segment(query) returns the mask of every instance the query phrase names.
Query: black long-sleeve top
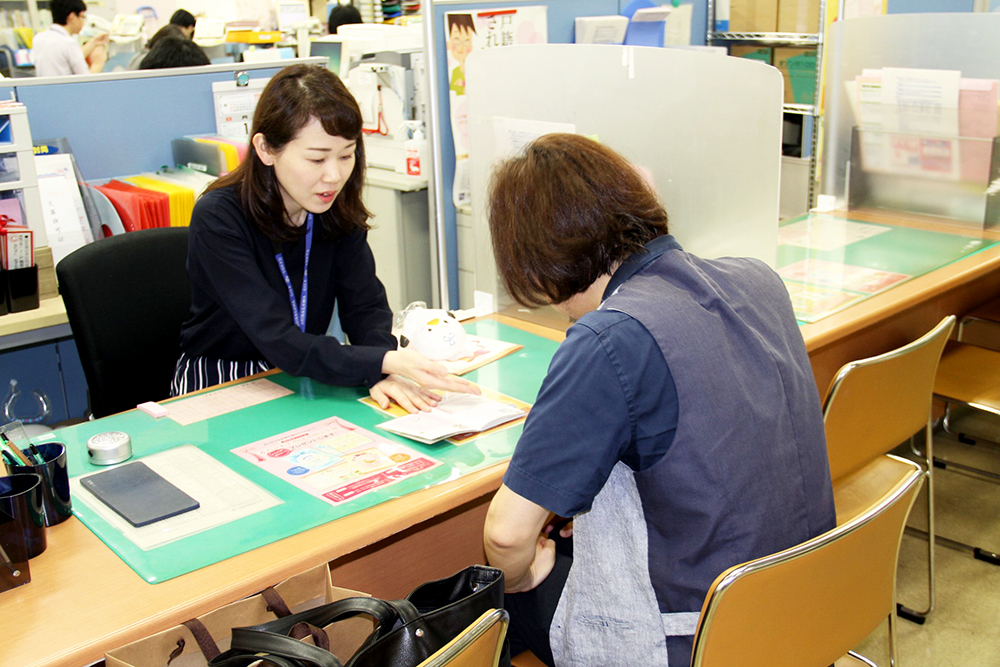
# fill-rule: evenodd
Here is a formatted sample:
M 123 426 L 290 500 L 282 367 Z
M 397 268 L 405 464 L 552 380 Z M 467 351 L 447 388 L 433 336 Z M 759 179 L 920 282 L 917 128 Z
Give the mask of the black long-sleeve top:
M 375 262 L 364 230 L 329 239 L 316 221 L 309 264 L 308 306 L 305 333 L 295 325 L 288 291 L 275 258 L 275 245 L 244 216 L 235 186 L 209 192 L 200 198 L 194 209 L 190 227 L 188 267 L 192 288 L 191 312 L 181 331 L 181 350 L 188 355 L 235 361 L 264 360 L 292 375 L 309 377 L 327 384 L 343 386 L 371 386 L 383 378 L 381 369 L 384 353 L 397 347 L 390 330 L 392 318 L 383 286 L 375 275 Z M 280 246 L 296 298 L 300 300 L 305 252 L 305 236 Z M 336 300 L 339 305 L 339 319 L 352 345 L 344 345 L 326 334 Z

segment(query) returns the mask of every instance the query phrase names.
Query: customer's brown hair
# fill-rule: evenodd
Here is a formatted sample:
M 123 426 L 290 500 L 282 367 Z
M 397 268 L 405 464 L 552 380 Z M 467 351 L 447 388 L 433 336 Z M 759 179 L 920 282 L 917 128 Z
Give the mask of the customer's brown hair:
M 273 76 L 262 92 L 255 111 L 250 136 L 261 133 L 271 151 L 282 151 L 313 118 L 318 120 L 327 134 L 356 141 L 354 170 L 327 212 L 315 216 L 320 228 L 330 237 L 360 229 L 368 229 L 369 214 L 362 201 L 365 161 L 361 112 L 355 99 L 337 76 L 324 67 L 316 65 L 294 65 L 285 68 Z M 244 215 L 274 242 L 294 240 L 305 230 L 289 224 L 274 169 L 264 165 L 251 144 L 244 159 L 237 169 L 218 179 L 209 186 L 210 190 L 237 184 Z
M 489 220 L 495 258 L 503 286 L 516 301 L 527 306 L 560 303 L 581 292 L 656 237 L 668 234 L 667 213 L 650 187 L 632 164 L 613 150 L 585 137 L 571 134 L 548 134 L 533 141 L 523 153 L 502 163 L 492 175 L 488 198 Z

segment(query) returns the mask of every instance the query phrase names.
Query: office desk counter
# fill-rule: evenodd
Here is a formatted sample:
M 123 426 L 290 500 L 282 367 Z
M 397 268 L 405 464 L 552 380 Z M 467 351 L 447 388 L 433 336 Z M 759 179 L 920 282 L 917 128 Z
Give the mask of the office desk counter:
M 420 491 L 156 585 L 148 585 L 75 518 L 49 530 L 48 551 L 31 561 L 32 583 L 0 595 L 0 626 L 7 629 L 0 654 L 0 667 L 79 667 L 101 658 L 105 651 L 159 631 L 233 601 L 318 564 L 331 561 L 335 583 L 387 597 L 402 595 L 419 582 L 455 571 L 469 562 L 482 562 L 481 527 L 491 495 L 498 487 L 506 465 L 500 464 L 448 483 Z M 883 352 L 926 332 L 944 315 L 964 312 L 1000 293 L 1000 247 L 993 247 L 887 290 L 845 310 L 801 328 L 821 393 L 837 370 L 846 361 Z M 966 232 L 932 220 L 900 219 L 881 213 L 867 215 L 854 211 L 850 219 L 891 223 L 994 239 L 995 234 Z M 500 315 L 496 319 L 558 341 L 562 335 L 548 327 Z
M 883 353 L 907 343 L 926 333 L 944 317 L 950 314 L 960 315 L 1000 294 L 1000 246 L 994 245 L 923 275 L 911 279 L 820 320 L 801 327 L 820 394 L 824 395 L 834 375 L 846 362 Z M 852 211 L 835 215 L 857 221 L 878 223 L 929 231 L 961 235 L 993 242 L 1000 241 L 1000 231 L 979 231 L 933 218 L 922 218 L 913 214 L 897 215 L 882 211 Z
M 155 585 L 147 584 L 75 517 L 48 530 L 48 550 L 30 562 L 31 583 L 0 595 L 0 626 L 6 629 L 0 652 L 0 667 L 79 667 L 101 659 L 106 651 L 144 637 L 253 593 L 318 564 L 332 561 L 335 583 L 387 597 L 401 596 L 420 582 L 449 574 L 468 564 L 484 561 L 481 543 L 482 524 L 491 494 L 499 487 L 505 463 L 465 475 L 455 481 L 427 488 Z M 498 320 L 555 341 L 563 336 L 543 328 L 496 316 Z
M 58 297 L 40 300 L 39 308 L 0 316 L 0 350 L 8 349 L 56 339 L 68 337 L 72 335 L 62 297 Z

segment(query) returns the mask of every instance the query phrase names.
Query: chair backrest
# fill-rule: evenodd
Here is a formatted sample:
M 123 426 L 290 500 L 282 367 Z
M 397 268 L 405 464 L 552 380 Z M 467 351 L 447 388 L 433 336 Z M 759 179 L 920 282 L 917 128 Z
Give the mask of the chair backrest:
M 941 355 L 956 320 L 954 315 L 945 318 L 929 332 L 917 340 L 884 354 L 848 363 L 839 370 L 828 390 L 824 406 L 824 419 L 831 475 L 834 482 L 903 442 L 927 425 L 930 415 L 934 380 Z
M 418 667 L 497 667 L 501 656 L 509 619 L 508 613 L 502 609 L 494 609 L 485 613 L 457 637 L 418 665 Z
M 90 392 L 91 411 L 96 418 L 134 408 L 138 403 L 168 398 L 174 369 L 179 353 L 180 328 L 188 315 L 190 304 L 190 284 L 186 268 L 188 228 L 163 228 L 137 231 L 100 240 L 78 249 L 60 261 L 56 269 L 71 328 L 75 338 Z
M 884 496 L 861 515 L 822 535 L 784 551 L 731 568 L 717 578 L 706 597 L 694 643 L 691 667 L 826 667 L 858 645 L 891 614 L 895 613 L 895 578 L 899 546 L 909 511 L 923 481 L 922 469 L 907 460 L 908 468 Z

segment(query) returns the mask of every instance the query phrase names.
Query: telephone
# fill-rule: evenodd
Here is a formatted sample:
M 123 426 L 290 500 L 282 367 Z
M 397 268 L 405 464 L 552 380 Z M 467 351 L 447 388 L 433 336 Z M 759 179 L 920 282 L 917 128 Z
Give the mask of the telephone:
M 117 14 L 112 21 L 110 29 L 111 34 L 115 36 L 126 37 L 133 37 L 141 34 L 144 27 L 144 17 L 138 14 L 131 14 L 127 15 L 121 14 Z

